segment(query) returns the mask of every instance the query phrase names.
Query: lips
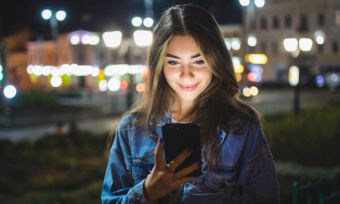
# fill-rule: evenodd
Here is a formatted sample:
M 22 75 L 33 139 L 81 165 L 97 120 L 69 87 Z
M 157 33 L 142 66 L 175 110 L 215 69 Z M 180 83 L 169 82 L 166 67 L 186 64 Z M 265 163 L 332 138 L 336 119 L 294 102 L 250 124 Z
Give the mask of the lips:
M 199 83 L 195 83 L 197 84 L 193 84 L 185 85 L 179 84 L 179 87 L 182 89 L 180 90 L 187 91 L 192 91 L 196 89 L 198 87 Z

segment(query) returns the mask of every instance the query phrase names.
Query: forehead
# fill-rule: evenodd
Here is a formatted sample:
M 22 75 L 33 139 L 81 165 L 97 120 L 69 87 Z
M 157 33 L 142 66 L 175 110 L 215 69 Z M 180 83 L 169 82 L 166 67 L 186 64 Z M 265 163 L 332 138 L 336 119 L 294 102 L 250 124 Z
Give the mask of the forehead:
M 168 45 L 167 48 L 167 52 L 171 53 L 176 52 L 193 52 L 200 53 L 200 50 L 194 38 L 190 35 L 176 35 L 170 40 Z

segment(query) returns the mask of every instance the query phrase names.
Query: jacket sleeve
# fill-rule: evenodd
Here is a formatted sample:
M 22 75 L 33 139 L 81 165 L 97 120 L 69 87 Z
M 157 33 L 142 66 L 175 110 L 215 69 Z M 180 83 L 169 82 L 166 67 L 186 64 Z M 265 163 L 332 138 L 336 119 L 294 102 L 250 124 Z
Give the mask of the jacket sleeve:
M 249 131 L 247 137 L 247 143 L 244 150 L 244 159 L 239 175 L 238 187 L 235 192 L 228 197 L 229 202 L 225 203 L 235 203 L 260 204 L 276 204 L 280 203 L 279 198 L 279 192 L 277 178 L 275 170 L 273 158 L 269 148 L 268 143 L 262 132 L 260 125 L 256 125 L 258 126 Z
M 113 144 L 111 148 L 109 158 L 103 183 L 101 198 L 103 204 L 116 203 L 145 203 L 145 199 L 143 193 L 143 188 L 144 180 L 134 185 L 133 179 L 131 173 L 131 154 L 128 139 L 129 130 L 124 124 L 124 118 L 122 121 L 118 129 L 117 129 Z

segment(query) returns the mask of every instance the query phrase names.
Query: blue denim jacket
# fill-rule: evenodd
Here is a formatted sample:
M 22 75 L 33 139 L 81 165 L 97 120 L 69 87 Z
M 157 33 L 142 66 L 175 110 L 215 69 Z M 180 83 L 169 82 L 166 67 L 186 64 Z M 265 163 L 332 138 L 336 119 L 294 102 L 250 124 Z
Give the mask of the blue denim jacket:
M 182 188 L 171 193 L 166 197 L 161 199 L 159 203 L 174 203 L 215 204 L 222 203 L 227 204 L 232 203 L 243 204 L 274 204 L 279 203 L 279 198 L 278 185 L 272 155 L 270 151 L 266 140 L 262 133 L 260 126 L 258 124 L 256 128 L 249 128 L 241 134 L 227 133 L 220 129 L 218 129 L 221 145 L 221 152 L 222 156 L 219 164 L 216 168 L 210 169 L 206 168 L 205 161 L 202 161 L 202 169 L 203 175 L 199 177 L 194 181 L 185 184 Z M 143 195 L 143 184 L 147 175 L 152 168 L 154 163 L 154 157 L 153 155 L 157 141 L 157 137 L 150 137 L 151 131 L 137 125 L 135 116 L 130 114 L 123 117 L 117 130 L 114 142 L 111 149 L 103 184 L 101 199 L 103 203 L 146 203 L 145 199 Z M 168 114 L 156 126 L 156 133 L 162 138 L 161 126 L 172 121 Z

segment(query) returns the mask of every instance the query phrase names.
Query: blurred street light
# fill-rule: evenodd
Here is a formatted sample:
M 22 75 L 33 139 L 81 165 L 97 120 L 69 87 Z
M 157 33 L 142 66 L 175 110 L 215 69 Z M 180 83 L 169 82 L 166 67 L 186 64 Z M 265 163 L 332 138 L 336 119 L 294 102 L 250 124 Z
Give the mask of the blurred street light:
M 131 22 L 134 27 L 138 27 L 142 25 L 143 21 L 141 17 L 134 17 L 131 21 Z
M 59 22 L 60 21 L 66 20 L 65 19 L 67 15 L 65 11 L 61 10 L 60 10 L 56 12 L 56 18 Z
M 301 50 L 306 52 L 311 51 L 313 45 L 313 41 L 309 38 L 302 38 L 300 39 L 299 40 L 299 47 Z
M 300 79 L 299 74 L 300 76 L 299 72 L 299 68 L 296 66 L 292 66 L 289 68 L 288 79 L 290 85 L 295 87 L 296 86 L 297 86 L 299 82 L 299 77 Z
M 287 38 L 283 40 L 284 49 L 288 52 L 293 52 L 297 50 L 298 48 L 298 40 L 295 38 Z
M 325 33 L 323 31 L 319 30 L 317 30 L 316 32 L 315 30 L 314 37 L 314 38 L 317 44 L 322 45 L 324 44 L 325 40 Z
M 51 33 L 51 37 L 54 39 L 56 39 L 58 35 L 58 21 L 63 21 L 67 17 L 67 13 L 63 10 L 58 10 L 58 11 L 54 13 L 53 11 L 49 9 L 46 9 L 41 12 L 41 15 L 44 20 L 48 20 L 50 21 Z
M 250 35 L 247 40 L 248 45 L 252 47 L 256 46 L 257 42 L 257 40 L 255 36 L 254 35 Z
M 300 53 L 300 51 L 304 52 L 308 52 L 312 50 L 313 45 L 313 41 L 309 38 L 287 38 L 283 40 L 283 44 L 284 48 L 287 52 L 291 54 L 292 57 L 297 58 L 299 57 Z M 289 68 L 288 79 L 288 80 L 294 91 L 293 102 L 293 113 L 298 114 L 300 110 L 300 77 L 301 79 L 300 68 L 296 65 L 294 65 Z
M 15 97 L 17 92 L 16 88 L 12 85 L 6 85 L 3 92 L 5 97 L 9 99 L 13 98 Z
M 152 27 L 154 22 L 154 20 L 150 17 L 148 17 L 143 20 L 143 25 L 148 28 Z
M 104 43 L 107 47 L 112 48 L 116 48 L 120 46 L 122 39 L 122 32 L 118 31 L 113 31 L 111 32 L 104 32 L 102 36 Z
M 265 3 L 265 0 L 255 0 L 254 2 L 257 7 L 260 8 L 264 7 Z
M 153 36 L 151 31 L 143 30 L 136 30 L 135 32 L 134 30 L 133 37 L 135 42 L 137 46 L 142 46 L 140 47 L 149 46 L 152 42 L 152 40 Z

